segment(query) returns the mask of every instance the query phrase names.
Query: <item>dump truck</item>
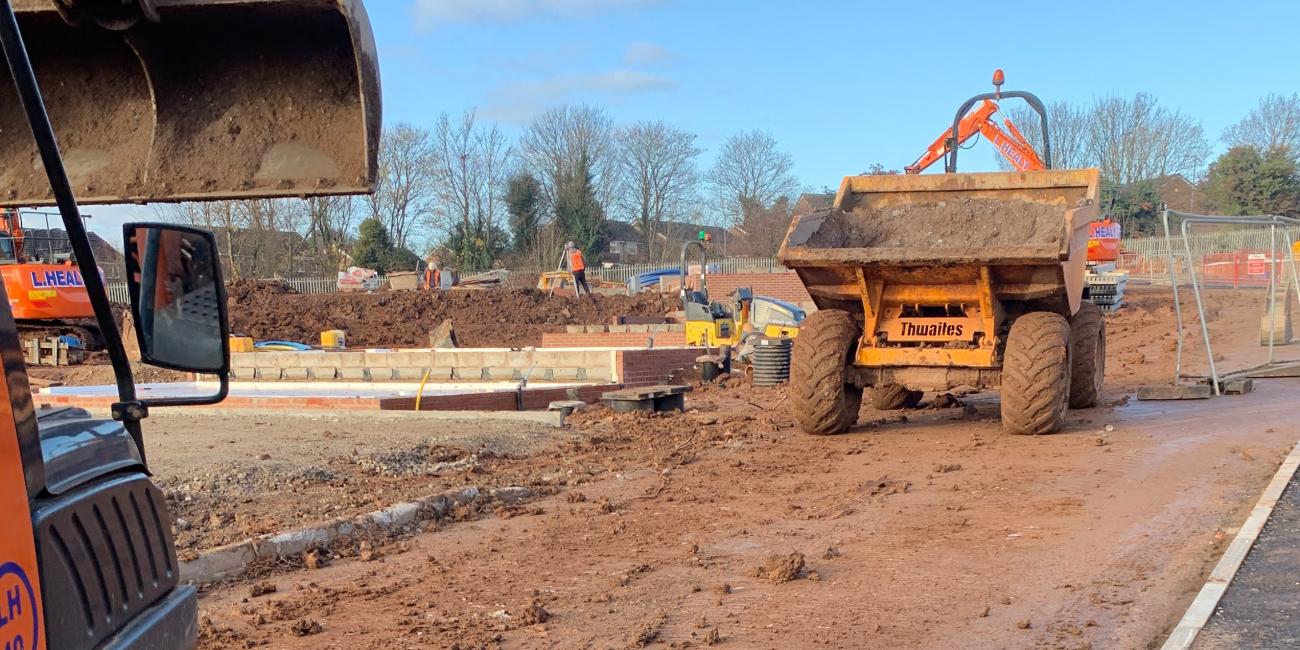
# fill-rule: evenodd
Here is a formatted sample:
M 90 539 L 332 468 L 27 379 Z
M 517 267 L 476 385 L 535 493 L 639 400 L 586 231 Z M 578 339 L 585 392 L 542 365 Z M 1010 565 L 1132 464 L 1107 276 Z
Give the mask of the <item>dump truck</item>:
M 856 423 L 865 388 L 878 408 L 892 408 L 915 402 L 918 392 L 947 390 L 960 386 L 1000 389 L 1003 426 L 1017 434 L 1044 434 L 1060 429 L 1067 408 L 1091 407 L 1098 399 L 1104 371 L 1105 329 L 1100 309 L 1082 300 L 1090 223 L 1098 218 L 1099 172 L 1095 169 L 1046 171 L 849 176 L 843 179 L 832 208 L 795 217 L 779 251 L 780 261 L 796 272 L 819 309 L 805 320 L 792 352 L 791 401 L 799 427 L 812 435 L 840 433 Z
M 371 30 L 359 0 L 117 0 L 105 3 L 62 0 L 0 0 L 0 44 L 6 65 L 0 75 L 0 209 L 57 204 L 73 256 L 85 270 L 97 267 L 77 202 L 134 202 L 299 196 L 371 191 L 374 184 L 380 119 L 378 69 Z M 165 494 L 151 481 L 141 421 L 158 408 L 219 403 L 229 391 L 229 336 L 221 260 L 213 233 L 182 225 L 133 223 L 123 226 L 125 272 L 140 359 L 147 364 L 217 377 L 219 387 L 212 393 L 151 398 L 137 394 L 127 354 L 101 274 L 88 271 L 80 278 L 114 372 L 117 392 L 109 420 L 79 408 L 35 409 L 19 344 L 19 331 L 5 286 L 0 284 L 0 400 L 9 412 L 0 417 L 0 640 L 6 650 L 191 648 L 198 642 L 197 591 L 182 581 Z

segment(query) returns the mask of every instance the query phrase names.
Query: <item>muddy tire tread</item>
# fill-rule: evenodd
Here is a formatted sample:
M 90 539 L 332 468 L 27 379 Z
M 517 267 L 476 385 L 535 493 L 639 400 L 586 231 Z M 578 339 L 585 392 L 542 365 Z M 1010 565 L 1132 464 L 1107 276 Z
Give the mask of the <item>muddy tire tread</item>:
M 1032 435 L 1052 433 L 1062 428 L 1070 394 L 1071 369 L 1069 349 L 1070 327 L 1066 318 L 1051 312 L 1030 312 L 1017 319 L 1012 325 L 1008 338 L 1002 369 L 1001 394 L 1001 409 L 1003 426 L 1014 433 Z
M 900 384 L 893 383 L 878 387 L 872 389 L 871 398 L 872 406 L 878 410 L 893 410 L 916 407 L 922 395 L 919 391 L 912 391 Z
M 1105 325 L 1104 314 L 1098 305 L 1085 302 L 1070 321 L 1071 333 L 1071 374 L 1069 407 L 1077 409 L 1094 407 L 1100 398 L 1101 387 L 1096 375 L 1099 371 L 1104 372 L 1105 356 Z
M 842 433 L 850 426 L 849 419 L 856 421 L 856 410 L 849 416 L 851 398 L 845 385 L 847 361 L 858 336 L 859 327 L 850 314 L 841 310 L 820 310 L 806 317 L 794 342 L 790 379 L 790 390 L 793 412 L 799 428 L 807 434 L 822 435 Z

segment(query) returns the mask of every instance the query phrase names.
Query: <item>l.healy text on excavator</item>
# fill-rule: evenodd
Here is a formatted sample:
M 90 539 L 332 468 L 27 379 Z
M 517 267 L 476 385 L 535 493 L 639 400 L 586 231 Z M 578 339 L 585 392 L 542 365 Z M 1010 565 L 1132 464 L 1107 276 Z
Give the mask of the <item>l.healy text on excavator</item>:
M 34 271 L 30 273 L 32 286 L 37 288 L 54 287 L 84 287 L 84 281 L 79 271 L 72 269 L 66 270 L 55 270 L 40 272 Z

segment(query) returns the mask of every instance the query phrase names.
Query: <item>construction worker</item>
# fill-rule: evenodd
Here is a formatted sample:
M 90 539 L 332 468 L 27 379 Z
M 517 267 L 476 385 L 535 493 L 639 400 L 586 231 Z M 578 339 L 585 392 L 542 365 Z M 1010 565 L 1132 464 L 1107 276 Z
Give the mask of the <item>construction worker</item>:
M 584 289 L 589 297 L 593 295 L 585 277 L 585 263 L 582 252 L 577 248 L 575 242 L 570 241 L 565 244 L 566 258 L 569 270 L 573 277 L 575 286 L 575 296 L 578 297 L 582 295 Z

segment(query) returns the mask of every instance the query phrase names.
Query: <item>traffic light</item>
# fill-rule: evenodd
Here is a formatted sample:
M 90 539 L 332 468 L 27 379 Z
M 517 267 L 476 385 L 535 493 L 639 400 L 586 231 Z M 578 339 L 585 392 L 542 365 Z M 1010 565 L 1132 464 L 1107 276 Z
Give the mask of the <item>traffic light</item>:
M 699 230 L 698 233 L 698 240 L 702 242 L 706 242 L 711 241 L 711 234 L 704 230 Z

